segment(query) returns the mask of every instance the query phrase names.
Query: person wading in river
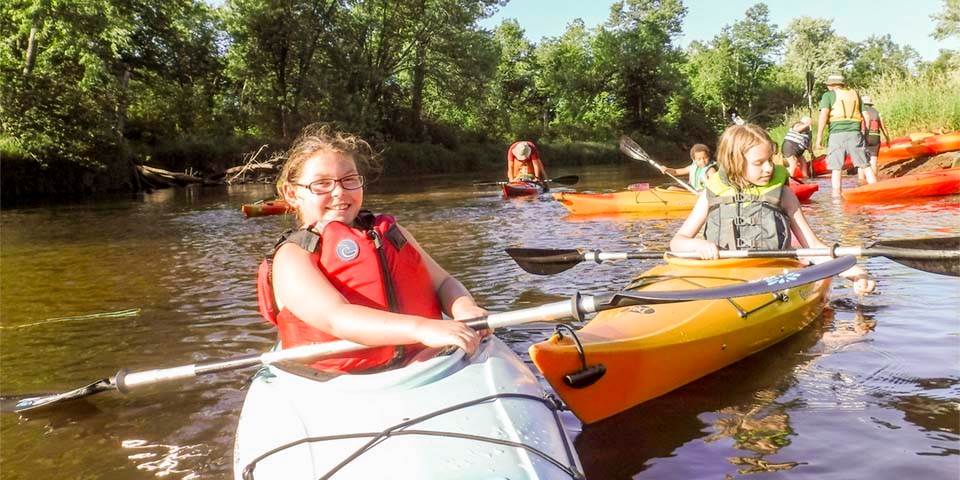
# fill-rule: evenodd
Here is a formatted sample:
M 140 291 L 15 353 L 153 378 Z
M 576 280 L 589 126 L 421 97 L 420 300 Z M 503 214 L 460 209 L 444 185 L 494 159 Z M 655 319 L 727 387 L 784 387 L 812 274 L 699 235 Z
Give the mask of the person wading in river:
M 826 159 L 827 165 L 831 172 L 832 195 L 837 197 L 842 195 L 842 175 L 846 156 L 850 157 L 854 165 L 863 172 L 868 185 L 876 182 L 876 177 L 867 158 L 861 124 L 863 119 L 861 100 L 856 90 L 846 88 L 843 76 L 838 74 L 828 76 L 825 82 L 828 91 L 823 94 L 820 103 L 820 111 L 816 141 L 816 148 L 823 148 L 823 130 L 829 126 L 828 151 Z

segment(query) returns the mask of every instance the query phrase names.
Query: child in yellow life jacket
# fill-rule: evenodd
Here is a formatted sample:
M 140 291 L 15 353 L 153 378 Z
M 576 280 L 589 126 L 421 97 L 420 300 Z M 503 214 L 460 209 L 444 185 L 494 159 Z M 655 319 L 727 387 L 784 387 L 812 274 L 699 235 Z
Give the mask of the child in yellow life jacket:
M 697 251 L 703 260 L 719 259 L 719 249 L 788 249 L 794 239 L 804 248 L 828 248 L 814 233 L 801 210 L 798 199 L 787 185 L 788 175 L 784 167 L 774 165 L 772 161 L 776 146 L 765 130 L 752 124 L 730 126 L 720 138 L 717 155 L 720 170 L 707 181 L 706 189 L 701 193 L 693 210 L 672 240 L 670 246 L 673 251 Z M 859 294 L 873 292 L 875 283 L 860 266 L 856 266 L 840 274 L 854 282 L 854 289 Z
M 691 164 L 686 167 L 677 169 L 661 166 L 659 167 L 662 173 L 667 173 L 673 175 L 688 175 L 688 184 L 696 190 L 699 191 L 703 189 L 708 179 L 717 172 L 716 162 L 710 162 L 710 148 L 703 144 L 696 144 L 690 149 Z
M 325 125 L 313 125 L 306 128 L 290 148 L 278 182 L 278 192 L 296 211 L 302 227 L 282 237 L 270 258 L 262 264 L 257 284 L 261 314 L 278 326 L 283 348 L 342 339 L 379 348 L 366 350 L 316 362 L 311 366 L 321 370 L 339 372 L 371 371 L 399 364 L 424 347 L 457 346 L 470 354 L 478 348 L 481 335 L 461 322 L 442 320 L 442 312 L 457 320 L 484 316 L 487 312 L 478 306 L 466 288 L 443 269 L 421 248 L 412 235 L 389 216 L 362 211 L 364 175 L 377 167 L 375 154 L 367 142 L 352 135 L 336 131 Z

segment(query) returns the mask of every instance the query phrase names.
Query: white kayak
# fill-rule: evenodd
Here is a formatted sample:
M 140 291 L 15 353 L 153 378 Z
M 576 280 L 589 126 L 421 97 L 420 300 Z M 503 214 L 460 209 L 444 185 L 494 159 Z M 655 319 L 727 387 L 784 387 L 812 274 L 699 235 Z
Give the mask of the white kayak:
M 264 480 L 401 478 L 406 479 L 468 479 L 472 478 L 547 479 L 583 478 L 581 464 L 557 414 L 555 400 L 547 395 L 529 368 L 501 340 L 489 335 L 472 357 L 467 358 L 461 350 L 439 355 L 433 350 L 402 368 L 375 374 L 342 375 L 321 382 L 308 367 L 266 366 L 253 378 L 240 416 L 234 454 L 235 478 Z

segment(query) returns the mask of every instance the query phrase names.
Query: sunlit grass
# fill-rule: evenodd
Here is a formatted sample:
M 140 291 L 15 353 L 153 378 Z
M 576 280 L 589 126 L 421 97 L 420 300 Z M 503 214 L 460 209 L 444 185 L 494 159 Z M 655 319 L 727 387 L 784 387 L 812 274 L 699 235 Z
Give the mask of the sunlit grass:
M 891 138 L 896 138 L 917 132 L 949 132 L 960 131 L 960 74 L 955 73 L 951 75 L 922 75 L 917 77 L 885 76 L 869 87 L 859 89 L 860 95 L 870 95 L 875 103 L 875 107 L 881 114 Z M 808 115 L 808 107 L 804 105 L 793 108 L 784 114 L 782 124 L 769 130 L 771 137 L 779 144 L 785 136 L 787 128 L 802 117 Z M 816 136 L 818 110 L 814 109 L 812 117 L 813 121 L 812 130 Z

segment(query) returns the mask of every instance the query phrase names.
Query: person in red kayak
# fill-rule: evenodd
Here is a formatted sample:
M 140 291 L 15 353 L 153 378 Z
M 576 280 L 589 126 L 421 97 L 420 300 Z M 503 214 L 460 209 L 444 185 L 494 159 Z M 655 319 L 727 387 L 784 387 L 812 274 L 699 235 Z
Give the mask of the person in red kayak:
M 690 151 L 690 155 L 692 162 L 689 166 L 676 169 L 668 167 L 660 166 L 661 172 L 673 175 L 688 175 L 688 184 L 696 190 L 699 191 L 703 189 L 709 177 L 716 173 L 716 163 L 710 161 L 710 148 L 703 144 L 695 144 Z
M 804 154 L 808 151 L 811 138 L 811 118 L 805 116 L 793 124 L 786 134 L 781 145 L 781 152 L 788 165 L 788 172 L 792 175 L 799 177 L 807 176 L 807 162 Z M 798 164 L 800 168 L 800 175 L 795 174 Z
M 532 181 L 538 183 L 543 187 L 544 191 L 549 190 L 546 184 L 547 176 L 544 167 L 540 159 L 537 148 L 533 142 L 527 141 L 518 141 L 511 145 L 507 152 L 507 161 L 508 165 L 507 174 L 507 178 L 509 182 L 523 181 Z
M 284 234 L 258 273 L 258 298 L 261 315 L 277 325 L 283 348 L 342 339 L 377 347 L 318 361 L 311 366 L 324 371 L 343 372 L 375 371 L 403 364 L 425 347 L 457 346 L 469 354 L 477 350 L 482 335 L 458 321 L 442 320 L 442 312 L 457 320 L 486 316 L 487 311 L 479 307 L 467 289 L 429 256 L 410 233 L 388 215 L 377 215 L 362 209 L 367 174 L 379 170 L 377 155 L 367 142 L 351 134 L 336 131 L 327 125 L 309 125 L 289 148 L 278 182 L 278 193 L 295 210 L 301 226 Z
M 791 248 L 794 242 L 805 248 L 828 248 L 814 233 L 800 208 L 800 203 L 791 189 L 786 187 L 789 176 L 785 168 L 771 162 L 777 146 L 762 127 L 752 124 L 729 126 L 720 139 L 717 156 L 720 171 L 707 181 L 706 189 L 701 193 L 691 213 L 671 241 L 670 248 L 674 252 L 696 251 L 703 260 L 719 259 L 719 249 L 738 250 L 762 249 L 775 250 Z M 860 266 L 855 266 L 840 275 L 854 281 L 854 289 L 859 294 L 873 292 L 875 283 Z
M 854 165 L 863 173 L 868 184 L 876 183 L 876 176 L 870 168 L 870 164 L 867 158 L 861 126 L 863 117 L 860 97 L 856 90 L 846 88 L 843 76 L 838 74 L 829 75 L 825 82 L 828 90 L 821 98 L 816 145 L 818 149 L 823 147 L 823 131 L 829 124 L 828 152 L 826 158 L 827 165 L 831 173 L 832 194 L 836 197 L 842 194 L 842 176 L 845 158 L 849 155 Z
M 875 175 L 878 173 L 877 166 L 879 149 L 881 142 L 881 132 L 889 144 L 890 139 L 889 135 L 880 113 L 875 109 L 873 99 L 868 95 L 864 95 L 860 98 L 864 106 L 862 110 L 863 115 L 862 128 L 865 133 L 866 149 L 869 156 L 870 165 Z M 864 174 L 860 172 L 860 181 L 864 180 Z

